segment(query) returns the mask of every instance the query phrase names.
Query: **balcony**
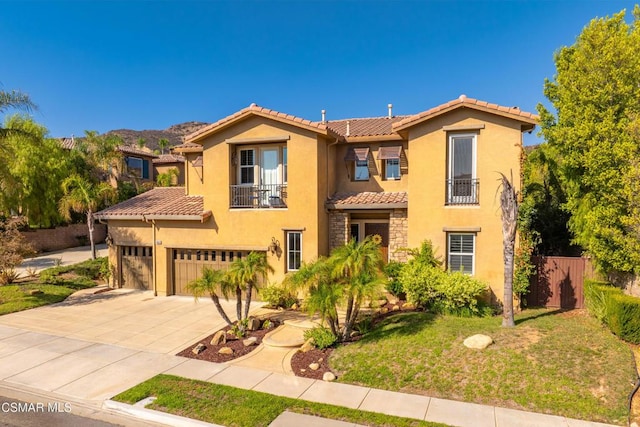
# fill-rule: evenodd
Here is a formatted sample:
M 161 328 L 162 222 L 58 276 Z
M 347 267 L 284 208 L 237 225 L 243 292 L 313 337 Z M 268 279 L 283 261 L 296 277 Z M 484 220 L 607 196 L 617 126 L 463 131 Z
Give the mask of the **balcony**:
M 446 182 L 446 205 L 474 205 L 479 203 L 479 179 L 448 179 Z
M 252 208 L 256 209 L 265 208 L 286 208 L 287 192 L 287 185 L 279 184 L 269 184 L 265 185 L 230 185 L 230 194 L 231 208 Z

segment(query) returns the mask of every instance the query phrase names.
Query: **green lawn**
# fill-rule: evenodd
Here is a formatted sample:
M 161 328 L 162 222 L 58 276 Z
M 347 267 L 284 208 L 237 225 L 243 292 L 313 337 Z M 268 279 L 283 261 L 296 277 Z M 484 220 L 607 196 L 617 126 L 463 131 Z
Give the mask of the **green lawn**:
M 516 317 L 517 327 L 512 329 L 501 328 L 501 318 L 461 318 L 423 313 L 403 313 L 386 319 L 358 342 L 336 348 L 329 362 L 342 382 L 386 389 L 552 414 L 601 422 L 622 423 L 626 421 L 628 396 L 634 377 L 634 368 L 629 346 L 619 340 L 583 311 L 563 312 L 537 309 L 526 311 Z M 484 350 L 467 349 L 462 343 L 465 338 L 478 332 L 490 335 L 496 343 Z
M 440 424 L 386 415 L 283 397 L 221 385 L 198 381 L 167 375 L 158 375 L 114 397 L 118 401 L 133 404 L 149 396 L 156 396 L 157 400 L 146 407 L 153 409 L 212 423 L 233 427 L 250 427 L 267 426 L 280 414 L 285 410 L 371 426 L 403 426 L 428 427 L 445 426 Z
M 16 312 L 62 301 L 78 290 L 96 286 L 96 282 L 94 280 L 98 278 L 101 259 L 82 262 L 72 266 L 56 267 L 45 270 L 40 275 L 40 279 L 35 279 L 31 282 L 0 286 L 0 315 Z M 42 291 L 42 293 L 31 295 L 32 290 Z

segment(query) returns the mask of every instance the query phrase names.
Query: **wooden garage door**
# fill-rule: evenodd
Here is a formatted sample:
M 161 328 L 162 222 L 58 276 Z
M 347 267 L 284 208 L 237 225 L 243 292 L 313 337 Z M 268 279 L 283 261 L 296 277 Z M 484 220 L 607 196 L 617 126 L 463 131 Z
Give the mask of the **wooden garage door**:
M 152 247 L 130 246 L 121 246 L 121 287 L 133 289 L 140 289 L 147 290 L 152 288 L 152 283 L 153 277 L 152 273 L 153 269 Z
M 173 275 L 174 293 L 177 295 L 192 295 L 187 289 L 188 283 L 201 277 L 202 268 L 207 267 L 217 269 L 228 269 L 231 263 L 236 259 L 246 257 L 249 252 L 243 251 L 217 250 L 173 249 Z

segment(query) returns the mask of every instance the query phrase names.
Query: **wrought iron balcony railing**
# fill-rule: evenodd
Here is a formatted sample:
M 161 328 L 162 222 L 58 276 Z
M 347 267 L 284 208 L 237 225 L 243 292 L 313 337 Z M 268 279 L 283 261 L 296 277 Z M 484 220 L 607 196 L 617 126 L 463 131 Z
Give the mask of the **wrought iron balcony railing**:
M 287 186 L 282 184 L 269 184 L 265 185 L 230 185 L 230 194 L 231 208 L 286 208 L 287 192 Z
M 446 182 L 446 205 L 470 205 L 479 203 L 479 179 L 448 179 Z

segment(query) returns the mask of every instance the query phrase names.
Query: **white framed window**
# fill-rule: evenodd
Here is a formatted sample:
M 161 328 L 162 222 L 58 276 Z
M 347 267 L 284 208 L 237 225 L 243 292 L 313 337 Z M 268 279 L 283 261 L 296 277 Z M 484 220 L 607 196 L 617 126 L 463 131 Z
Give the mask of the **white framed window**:
M 475 234 L 468 234 L 448 233 L 447 256 L 447 263 L 449 271 L 461 271 L 465 274 L 473 275 L 475 272 Z
M 385 180 L 400 180 L 400 159 L 385 159 Z
M 299 231 L 287 231 L 287 271 L 295 271 L 300 269 L 302 260 L 302 233 Z
M 240 149 L 240 161 L 239 174 L 240 184 L 255 184 L 255 149 Z
M 448 154 L 447 197 L 447 204 L 474 204 L 478 203 L 478 182 L 476 174 L 476 158 L 477 134 L 452 134 L 449 138 Z
M 369 175 L 368 160 L 355 160 L 354 173 L 354 181 L 364 181 L 369 180 Z

